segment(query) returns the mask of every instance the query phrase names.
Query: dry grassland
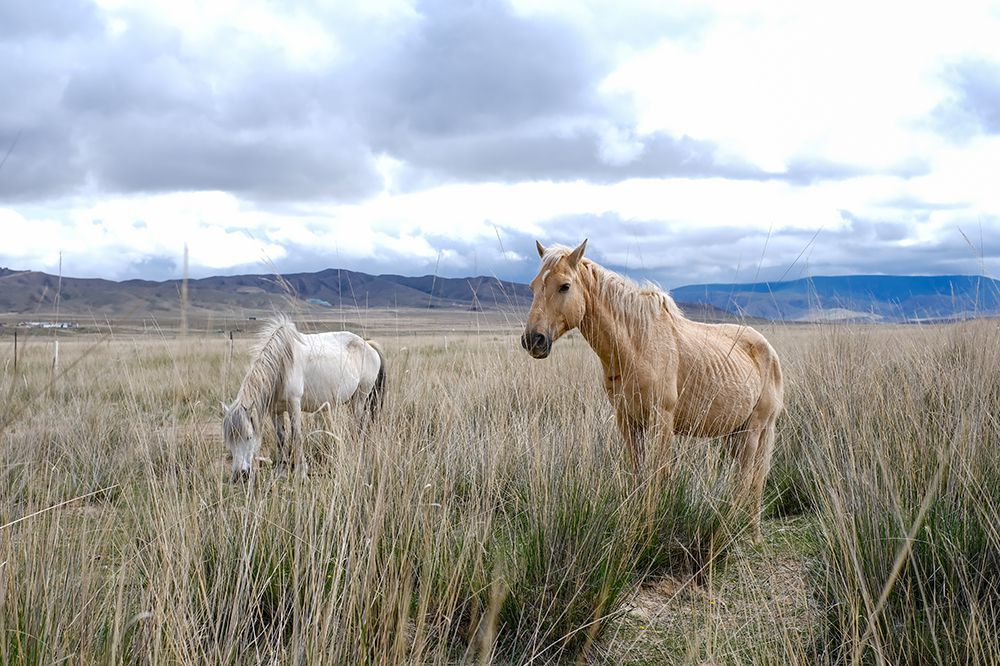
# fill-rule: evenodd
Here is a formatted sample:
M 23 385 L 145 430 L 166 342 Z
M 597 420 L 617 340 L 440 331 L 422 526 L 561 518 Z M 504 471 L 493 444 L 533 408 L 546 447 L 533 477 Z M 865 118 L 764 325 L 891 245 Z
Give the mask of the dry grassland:
M 784 362 L 787 412 L 781 419 L 762 547 L 753 548 L 729 499 L 730 461 L 713 441 L 681 441 L 674 470 L 662 486 L 628 473 L 592 351 L 576 336 L 559 343 L 548 361 L 533 361 L 518 346 L 513 321 L 439 314 L 433 321 L 382 317 L 359 322 L 387 348 L 389 376 L 386 410 L 367 442 L 358 442 L 346 412 L 307 420 L 313 474 L 305 482 L 273 478 L 265 461 L 252 486 L 228 483 L 218 401 L 234 396 L 248 360 L 246 333 L 237 335 L 233 358 L 224 332 L 193 333 L 184 339 L 139 325 L 60 337 L 59 371 L 52 382 L 52 332 L 23 339 L 16 373 L 11 365 L 10 337 L 0 337 L 0 658 L 4 664 L 96 663 L 279 663 L 286 664 L 499 663 L 1000 663 L 1000 325 L 993 320 L 943 327 L 765 327 Z

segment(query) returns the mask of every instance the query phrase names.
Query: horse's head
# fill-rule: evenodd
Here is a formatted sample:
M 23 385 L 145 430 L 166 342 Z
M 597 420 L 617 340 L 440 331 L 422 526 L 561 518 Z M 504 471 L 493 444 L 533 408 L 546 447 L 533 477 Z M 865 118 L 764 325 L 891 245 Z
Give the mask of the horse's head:
M 530 285 L 533 292 L 533 298 L 521 344 L 535 358 L 542 359 L 549 355 L 553 342 L 567 332 L 579 326 L 586 311 L 585 296 L 578 279 L 578 268 L 587 244 L 585 239 L 576 249 L 571 249 L 561 246 L 545 248 L 536 240 L 536 247 L 542 260 L 541 269 Z
M 234 481 L 248 479 L 253 472 L 253 460 L 260 447 L 261 442 L 254 412 L 238 400 L 229 406 L 222 404 L 223 416 L 223 432 L 225 443 L 232 456 L 232 477 Z

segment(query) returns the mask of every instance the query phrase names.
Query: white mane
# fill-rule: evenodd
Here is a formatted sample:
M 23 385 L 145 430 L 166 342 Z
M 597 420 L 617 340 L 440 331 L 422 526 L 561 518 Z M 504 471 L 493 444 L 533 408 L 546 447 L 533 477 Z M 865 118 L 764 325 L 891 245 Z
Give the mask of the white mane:
M 283 393 L 286 377 L 295 360 L 295 343 L 301 343 L 302 339 L 293 322 L 283 315 L 279 315 L 267 321 L 259 333 L 252 352 L 253 359 L 237 395 L 237 403 L 249 409 L 258 409 L 266 411 L 275 398 Z

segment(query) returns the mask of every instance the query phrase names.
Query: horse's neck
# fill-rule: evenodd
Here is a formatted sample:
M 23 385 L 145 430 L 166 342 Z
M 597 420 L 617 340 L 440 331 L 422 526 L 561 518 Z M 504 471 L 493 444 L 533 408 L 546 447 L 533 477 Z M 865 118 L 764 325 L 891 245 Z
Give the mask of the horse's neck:
M 579 326 L 581 334 L 601 360 L 607 374 L 621 374 L 630 359 L 634 345 L 633 335 L 626 325 L 624 316 L 607 296 L 601 285 L 602 276 L 599 269 L 591 264 L 584 273 L 587 281 L 587 291 L 586 312 Z
M 244 382 L 237 395 L 237 401 L 249 409 L 259 410 L 262 412 L 266 412 L 270 405 L 272 396 L 270 391 L 266 390 L 261 386 L 249 380 L 249 376 Z
M 277 384 L 276 378 L 271 376 L 276 368 L 269 368 L 258 356 L 248 370 L 237 396 L 241 403 L 249 408 L 258 410 L 265 415 L 269 410 L 276 396 Z

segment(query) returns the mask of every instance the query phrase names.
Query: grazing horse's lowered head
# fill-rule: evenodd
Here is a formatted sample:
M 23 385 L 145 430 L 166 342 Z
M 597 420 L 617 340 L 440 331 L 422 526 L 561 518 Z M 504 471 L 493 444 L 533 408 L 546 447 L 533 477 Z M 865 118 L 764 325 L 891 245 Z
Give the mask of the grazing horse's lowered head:
M 534 295 L 524 332 L 521 338 L 522 347 L 535 359 L 544 359 L 549 355 L 553 343 L 565 333 L 579 326 L 586 312 L 585 292 L 577 283 L 577 270 L 587 244 L 585 239 L 579 246 L 570 252 L 559 254 L 550 254 L 546 261 L 547 250 L 536 240 L 536 248 L 543 261 L 542 269 L 530 285 Z
M 261 447 L 261 439 L 254 412 L 238 400 L 229 405 L 221 403 L 223 415 L 223 432 L 225 444 L 232 456 L 232 479 L 236 481 L 249 479 L 252 473 L 254 457 Z

